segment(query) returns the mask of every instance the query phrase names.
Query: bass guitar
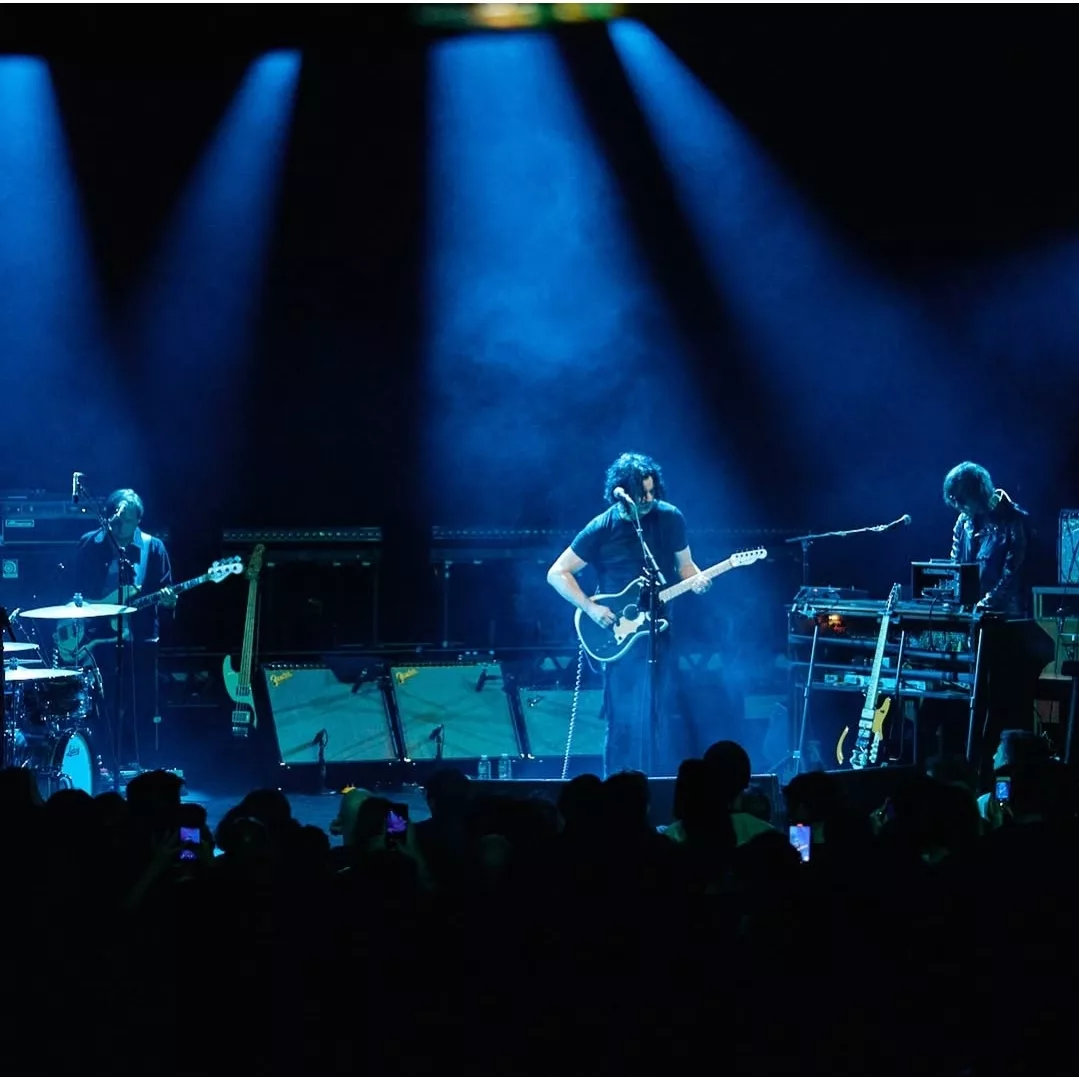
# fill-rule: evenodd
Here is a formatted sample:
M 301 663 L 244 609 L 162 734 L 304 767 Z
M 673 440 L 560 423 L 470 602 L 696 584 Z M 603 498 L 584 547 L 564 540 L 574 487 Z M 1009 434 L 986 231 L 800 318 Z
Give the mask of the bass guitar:
M 93 639 L 88 636 L 86 619 L 59 621 L 53 635 L 56 657 L 61 665 L 75 665 L 83 662 L 98 644 L 115 641 L 118 633 L 118 617 L 111 617 L 107 629 L 95 629 Z M 139 596 L 137 586 L 124 587 L 124 605 L 137 611 L 159 602 L 169 593 L 175 596 L 207 583 L 220 583 L 229 576 L 243 572 L 243 564 L 238 555 L 227 559 L 217 560 L 201 575 L 167 588 Z M 116 590 L 93 602 L 83 602 L 84 606 L 119 604 L 120 590 Z M 129 627 L 125 623 L 123 639 L 131 639 Z M 102 618 L 91 618 L 95 623 Z
M 853 769 L 861 769 L 876 764 L 883 735 L 884 724 L 891 706 L 891 699 L 886 697 L 878 702 L 880 676 L 891 616 L 901 591 L 900 584 L 896 583 L 892 588 L 883 613 L 870 679 L 867 685 L 865 703 L 862 710 L 854 747 L 848 761 L 844 756 L 844 746 L 850 731 L 849 725 L 843 729 L 836 746 L 836 758 L 841 767 L 847 761 Z
M 248 736 L 251 730 L 257 728 L 257 716 L 252 693 L 251 675 L 257 616 L 258 585 L 265 547 L 262 543 L 255 546 L 248 563 L 246 574 L 249 585 L 240 667 L 237 671 L 230 655 L 226 655 L 223 664 L 223 679 L 227 693 L 234 704 L 232 715 L 232 729 L 235 736 L 243 738 Z
M 640 639 L 647 637 L 653 614 L 649 608 L 648 581 L 640 576 L 616 594 L 598 594 L 593 596 L 593 602 L 609 607 L 617 619 L 611 627 L 600 627 L 580 609 L 575 612 L 574 619 L 575 629 L 581 645 L 587 654 L 596 661 L 605 663 L 617 661 Z M 725 560 L 705 569 L 698 575 L 669 586 L 658 592 L 660 607 L 656 612 L 656 630 L 662 632 L 668 628 L 668 622 L 661 617 L 662 606 L 679 596 L 690 591 L 697 580 L 715 578 L 735 568 L 746 566 L 768 557 L 765 548 L 759 548 L 735 553 Z

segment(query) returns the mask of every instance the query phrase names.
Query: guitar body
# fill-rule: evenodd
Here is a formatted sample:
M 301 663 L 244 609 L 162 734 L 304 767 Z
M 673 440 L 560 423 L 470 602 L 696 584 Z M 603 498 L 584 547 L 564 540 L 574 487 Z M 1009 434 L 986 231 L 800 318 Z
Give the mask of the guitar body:
M 235 667 L 231 655 L 226 655 L 224 659 L 222 673 L 225 688 L 228 695 L 234 704 L 232 723 L 234 728 L 257 728 L 257 721 L 250 679 L 244 680 L 242 676 L 242 663 L 239 670 Z
M 648 609 L 647 580 L 638 577 L 617 594 L 601 594 L 593 596 L 594 601 L 611 609 L 618 619 L 610 629 L 598 625 L 579 608 L 575 614 L 575 626 L 580 641 L 586 653 L 596 661 L 605 663 L 619 660 L 637 641 L 648 638 L 652 614 Z M 669 623 L 661 617 L 656 622 L 657 631 L 666 631 Z
M 601 628 L 580 609 L 575 611 L 574 624 L 579 641 L 585 652 L 595 661 L 606 663 L 618 660 L 639 640 L 648 637 L 653 614 L 647 580 L 640 576 L 616 594 L 600 594 L 593 596 L 593 601 L 610 609 L 618 619 L 611 628 Z M 759 548 L 739 552 L 691 577 L 665 587 L 658 592 L 658 603 L 655 611 L 657 632 L 667 631 L 668 623 L 661 615 L 666 603 L 690 591 L 699 580 L 710 580 L 732 569 L 748 565 L 767 557 L 767 550 Z
M 54 634 L 54 642 L 57 658 L 62 665 L 75 665 L 84 661 L 96 645 L 106 642 L 113 642 L 117 639 L 119 617 L 109 618 L 107 629 L 96 624 L 100 619 L 94 618 L 95 628 L 88 630 L 88 622 L 84 620 L 58 621 Z M 120 591 L 115 590 L 102 598 L 83 605 L 119 605 Z M 139 594 L 139 588 L 134 585 L 125 589 L 124 603 L 130 605 Z M 130 631 L 125 623 L 123 640 L 131 640 Z
M 850 732 L 849 726 L 844 728 L 837 743 L 836 758 L 840 766 L 849 761 L 852 768 L 857 769 L 876 764 L 883 737 L 885 724 L 890 710 L 891 702 L 890 696 L 880 700 L 880 705 L 867 716 L 864 711 L 855 745 L 851 751 L 848 761 L 844 755 L 844 747 Z

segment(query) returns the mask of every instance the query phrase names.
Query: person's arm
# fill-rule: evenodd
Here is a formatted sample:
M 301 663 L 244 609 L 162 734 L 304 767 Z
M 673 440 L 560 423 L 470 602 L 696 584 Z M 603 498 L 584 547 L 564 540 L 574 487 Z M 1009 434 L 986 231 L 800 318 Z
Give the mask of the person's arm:
M 167 608 L 174 608 L 177 602 L 177 595 L 170 590 L 173 581 L 173 577 L 170 560 L 165 543 L 158 538 L 157 542 L 161 565 L 161 573 L 157 589 L 166 592 L 161 599 L 161 605 Z
M 950 555 L 951 562 L 959 562 L 965 547 L 965 528 L 966 518 L 965 514 L 960 514 L 953 527 Z
M 675 553 L 676 566 L 680 579 L 686 580 L 699 575 L 701 571 L 694 561 L 690 548 L 687 546 Z M 702 579 L 692 584 L 692 590 L 697 594 L 703 593 L 711 587 L 712 581 L 708 579 Z
M 567 547 L 547 571 L 547 581 L 566 601 L 585 612 L 596 623 L 605 627 L 614 623 L 616 619 L 613 613 L 609 608 L 599 605 L 586 595 L 577 580 L 577 576 L 588 564 L 573 551 L 572 547 Z
M 1021 520 L 1016 520 L 1008 528 L 1008 546 L 1000 578 L 996 584 L 988 591 L 978 605 L 990 610 L 1004 608 L 1020 584 L 1020 574 L 1026 559 L 1027 549 L 1027 538 L 1026 529 Z

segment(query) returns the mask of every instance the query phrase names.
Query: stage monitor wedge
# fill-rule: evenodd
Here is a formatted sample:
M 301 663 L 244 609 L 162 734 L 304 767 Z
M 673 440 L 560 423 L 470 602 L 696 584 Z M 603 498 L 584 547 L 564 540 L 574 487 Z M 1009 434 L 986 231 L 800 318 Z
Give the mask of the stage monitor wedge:
M 522 688 L 519 696 L 524 725 L 527 732 L 531 753 L 536 759 L 564 758 L 569 728 L 574 694 L 573 689 L 559 688 Z M 604 752 L 605 728 L 602 711 L 604 693 L 599 689 L 582 689 L 579 694 L 576 717 L 570 751 L 571 757 L 584 756 L 602 756 Z
M 323 751 L 326 764 L 393 761 L 397 759 L 384 693 L 377 675 L 358 660 L 343 660 L 332 668 L 327 665 L 268 664 L 262 667 L 281 763 L 290 766 L 319 764 L 319 741 L 324 740 Z
M 440 737 L 443 745 L 442 759 L 446 761 L 520 755 L 520 750 L 501 665 L 494 663 L 423 664 L 391 667 L 391 679 L 407 760 L 426 761 L 436 759 Z

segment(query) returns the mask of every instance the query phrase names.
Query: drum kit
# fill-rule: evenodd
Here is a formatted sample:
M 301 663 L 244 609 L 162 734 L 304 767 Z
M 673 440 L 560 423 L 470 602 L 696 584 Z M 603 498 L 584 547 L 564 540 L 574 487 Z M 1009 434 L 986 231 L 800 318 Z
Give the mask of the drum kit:
M 33 641 L 0 642 L 0 684 L 3 688 L 3 765 L 26 768 L 36 773 L 41 794 L 46 798 L 58 789 L 80 789 L 92 795 L 113 780 L 94 747 L 97 718 L 103 714 L 101 675 L 94 662 L 89 668 L 50 668 L 41 657 L 41 645 Z M 11 616 L 31 620 L 56 621 L 119 616 L 135 612 L 133 607 L 110 604 L 83 605 L 74 603 L 21 611 Z

